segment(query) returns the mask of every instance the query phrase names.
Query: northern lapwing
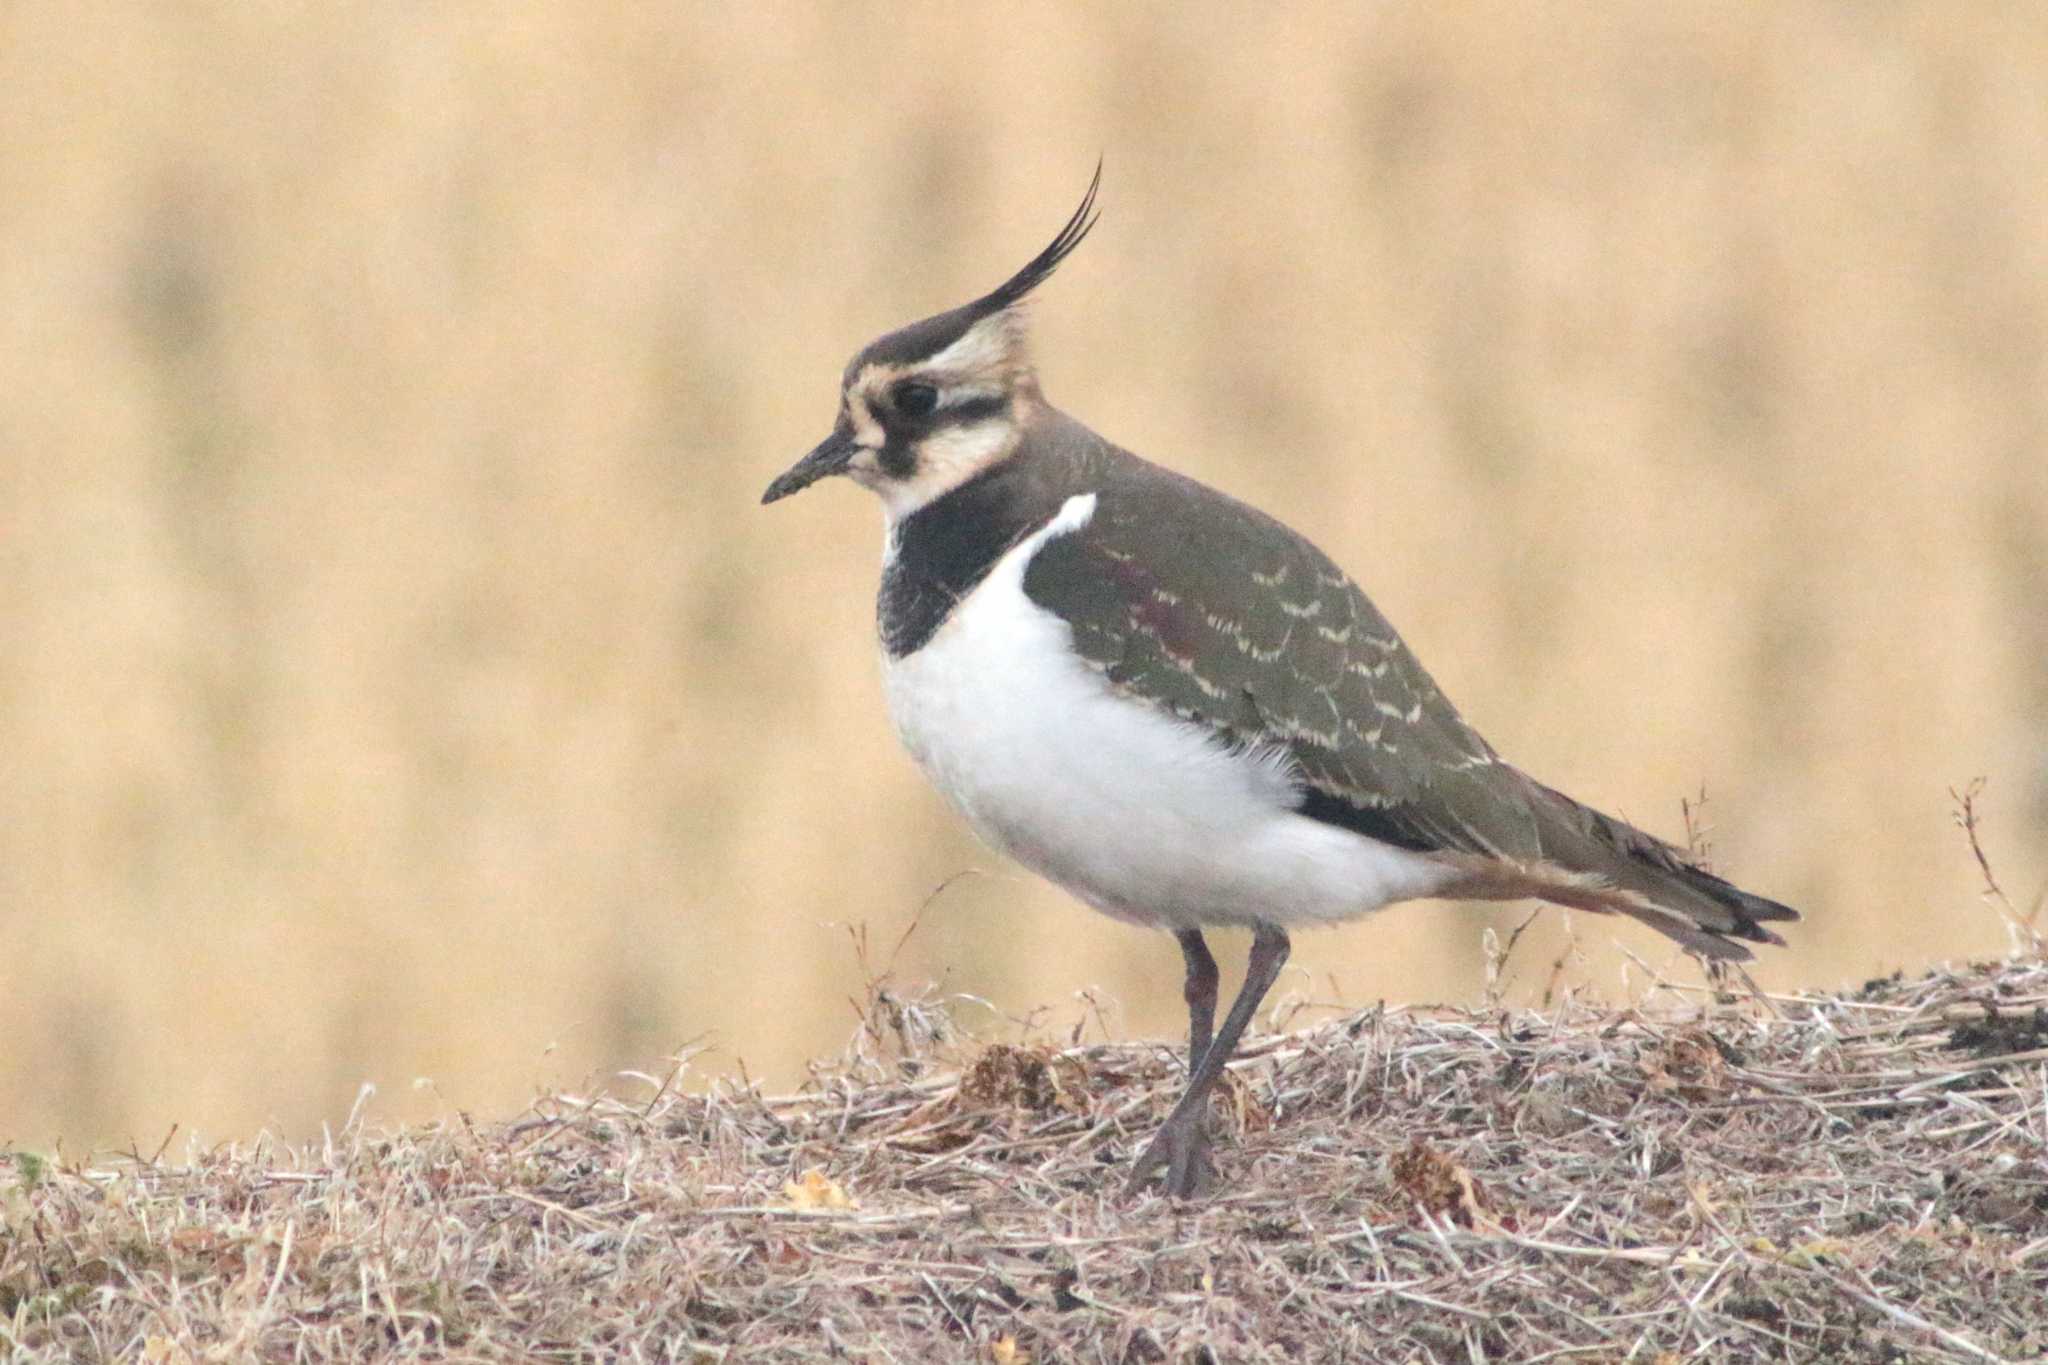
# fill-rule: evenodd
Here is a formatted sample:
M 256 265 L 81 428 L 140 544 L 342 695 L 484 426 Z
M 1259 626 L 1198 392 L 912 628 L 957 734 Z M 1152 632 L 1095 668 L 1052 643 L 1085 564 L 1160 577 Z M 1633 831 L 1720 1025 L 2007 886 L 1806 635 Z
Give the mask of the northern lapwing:
M 1174 933 L 1185 959 L 1190 1078 L 1183 1096 L 1134 1166 L 1133 1191 L 1163 1166 L 1169 1194 L 1195 1197 L 1212 1184 L 1205 1118 L 1208 1094 L 1289 954 L 1289 929 L 1349 919 L 1414 898 L 1534 899 L 1642 920 L 1708 960 L 1749 959 L 1748 943 L 1783 943 L 1766 925 L 1798 915 L 1696 866 L 1675 846 L 1569 798 L 1511 766 L 1461 717 L 1381 613 L 1332 561 L 1288 526 L 1230 497 L 1124 450 L 1047 403 L 1033 365 L 1021 306 L 1093 227 L 1100 168 L 1084 200 L 1049 246 L 988 295 L 873 340 L 846 365 L 833 432 L 765 490 L 764 504 L 841 474 L 880 496 L 887 530 L 877 613 L 888 704 L 896 730 L 916 761 L 983 839 L 1107 915 Z M 1213 1038 L 1218 976 L 1202 930 L 1236 926 L 1252 931 L 1247 979 Z

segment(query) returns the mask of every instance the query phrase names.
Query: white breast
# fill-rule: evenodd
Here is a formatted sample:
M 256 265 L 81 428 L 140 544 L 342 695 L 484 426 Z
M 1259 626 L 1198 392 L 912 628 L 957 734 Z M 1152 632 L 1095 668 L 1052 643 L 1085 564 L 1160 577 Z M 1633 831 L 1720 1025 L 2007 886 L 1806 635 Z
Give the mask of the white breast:
M 1113 692 L 1106 680 L 1073 653 L 1068 625 L 1029 600 L 1022 588 L 1025 567 L 1046 539 L 1080 529 L 1094 513 L 1096 498 L 1090 494 L 1069 498 L 1053 521 L 1006 554 L 920 650 L 885 664 L 885 687 L 897 733 L 931 779 L 988 842 L 1107 914 L 1164 927 L 1324 921 L 1363 914 L 1393 901 L 1432 895 L 1449 880 L 1443 868 L 1424 857 L 1294 813 L 1296 790 L 1283 753 L 1233 753 L 1199 729 Z

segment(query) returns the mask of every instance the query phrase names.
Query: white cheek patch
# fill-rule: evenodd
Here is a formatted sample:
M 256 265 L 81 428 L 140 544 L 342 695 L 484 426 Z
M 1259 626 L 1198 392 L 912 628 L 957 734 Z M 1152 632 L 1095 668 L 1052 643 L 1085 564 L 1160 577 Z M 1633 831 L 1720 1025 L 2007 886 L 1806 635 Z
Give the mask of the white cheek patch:
M 1016 427 L 1007 420 L 994 419 L 965 426 L 942 428 L 923 439 L 917 446 L 915 467 L 907 479 L 875 478 L 861 480 L 882 498 L 887 516 L 892 522 L 906 516 L 1014 452 L 1020 435 Z
M 856 443 L 871 450 L 880 448 L 886 441 L 885 431 L 870 411 L 865 393 L 855 392 L 847 396 L 848 416 L 854 430 Z
M 939 409 L 955 408 L 979 400 L 1002 398 L 1002 390 L 994 386 L 968 384 L 940 388 Z
M 1006 369 L 1018 349 L 1018 322 L 1007 310 L 990 316 L 974 324 L 957 340 L 918 368 L 943 374 L 970 375 Z

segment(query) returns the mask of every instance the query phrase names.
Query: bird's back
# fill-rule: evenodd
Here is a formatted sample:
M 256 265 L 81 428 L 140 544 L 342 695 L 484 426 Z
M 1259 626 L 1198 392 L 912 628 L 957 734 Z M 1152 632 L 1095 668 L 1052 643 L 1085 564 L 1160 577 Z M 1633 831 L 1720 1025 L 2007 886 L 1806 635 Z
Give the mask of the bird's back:
M 1503 761 L 1459 713 L 1383 616 L 1348 576 L 1308 540 L 1255 508 L 1107 443 L 1079 423 L 1049 410 L 1032 435 L 1033 478 L 1048 489 L 1041 503 L 1087 490 L 1097 497 L 1092 517 L 1081 533 L 1047 539 L 1026 568 L 1023 587 L 1031 600 L 1068 623 L 1074 649 L 1121 694 L 1209 731 L 1219 744 L 1248 750 L 1283 749 L 1302 786 L 1301 813 L 1382 843 L 1443 859 L 1462 875 L 1444 894 L 1490 897 L 1538 896 L 1592 911 L 1629 913 L 1712 957 L 1748 956 L 1731 938 L 1777 942 L 1761 921 L 1797 918 L 1788 908 L 1743 892 L 1693 865 L 1672 845 L 1542 785 Z

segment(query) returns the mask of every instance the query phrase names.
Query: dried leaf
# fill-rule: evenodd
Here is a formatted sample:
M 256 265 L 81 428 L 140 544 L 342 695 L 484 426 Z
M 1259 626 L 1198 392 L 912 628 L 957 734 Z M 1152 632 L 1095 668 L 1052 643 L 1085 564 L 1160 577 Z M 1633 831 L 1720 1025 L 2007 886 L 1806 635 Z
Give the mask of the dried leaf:
M 977 1108 L 1007 1108 L 1043 1114 L 1054 1111 L 1081 1113 L 1088 1109 L 1084 1090 L 1086 1074 L 1078 1061 L 1039 1049 L 996 1043 L 983 1050 L 960 1081 L 959 1094 L 962 1101 Z
M 150 1335 L 145 1340 L 139 1358 L 143 1365 L 194 1365 L 194 1358 L 184 1346 L 169 1338 L 159 1335 Z
M 1701 1029 L 1690 1028 L 1669 1037 L 1645 1057 L 1643 1064 L 1646 1083 L 1650 1089 L 1664 1093 L 1675 1093 L 1686 1099 L 1704 1099 L 1724 1089 L 1727 1081 L 1727 1063 L 1720 1046 L 1711 1035 Z
M 836 1182 L 826 1176 L 821 1168 L 813 1167 L 804 1172 L 798 1180 L 786 1182 L 784 1188 L 785 1200 L 791 1209 L 801 1212 L 826 1212 L 850 1210 L 858 1207 L 857 1202 Z
M 1410 1203 L 1418 1205 L 1432 1217 L 1446 1217 L 1463 1227 L 1481 1230 L 1496 1229 L 1501 1225 L 1493 1215 L 1491 1199 L 1483 1185 L 1457 1162 L 1417 1138 L 1390 1163 L 1394 1182 Z

